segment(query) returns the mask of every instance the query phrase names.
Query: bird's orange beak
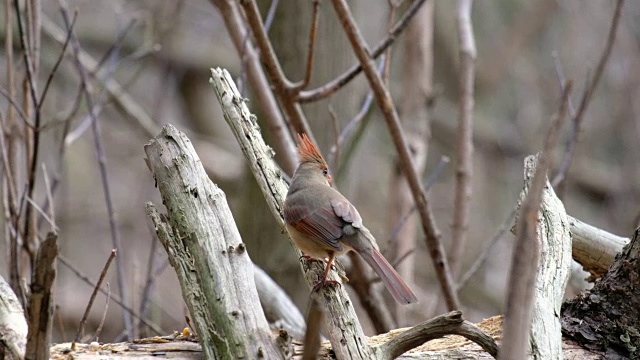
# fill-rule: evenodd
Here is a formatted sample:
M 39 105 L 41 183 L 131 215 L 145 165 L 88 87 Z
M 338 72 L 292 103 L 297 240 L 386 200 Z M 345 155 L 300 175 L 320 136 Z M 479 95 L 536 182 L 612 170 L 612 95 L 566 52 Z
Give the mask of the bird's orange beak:
M 327 178 L 329 185 L 332 185 L 332 179 L 331 175 L 328 175 Z

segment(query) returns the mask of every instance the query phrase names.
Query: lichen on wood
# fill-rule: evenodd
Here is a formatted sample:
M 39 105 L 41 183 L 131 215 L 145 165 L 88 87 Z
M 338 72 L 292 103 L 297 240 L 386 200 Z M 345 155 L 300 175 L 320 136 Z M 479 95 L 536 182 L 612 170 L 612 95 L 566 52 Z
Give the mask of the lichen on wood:
M 241 238 L 223 192 L 208 177 L 189 139 L 171 125 L 166 125 L 159 134 L 145 146 L 146 162 L 153 175 L 167 210 L 167 216 L 160 215 L 153 204 L 147 203 L 147 212 L 154 224 L 160 240 L 168 253 L 170 262 L 179 277 L 183 296 L 186 302 L 207 359 L 270 358 L 276 359 L 283 357 L 269 328 L 259 301 L 253 277 L 253 266 Z

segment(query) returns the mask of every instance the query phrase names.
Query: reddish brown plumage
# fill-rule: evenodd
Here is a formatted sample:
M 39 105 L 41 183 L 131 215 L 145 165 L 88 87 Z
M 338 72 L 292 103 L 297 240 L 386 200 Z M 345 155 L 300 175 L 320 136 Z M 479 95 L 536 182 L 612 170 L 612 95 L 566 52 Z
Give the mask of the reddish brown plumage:
M 299 145 L 298 146 L 298 151 L 300 158 L 300 163 L 311 162 L 315 162 L 327 167 L 327 163 L 326 162 L 315 145 L 311 141 L 306 134 L 298 134 Z
M 361 216 L 353 205 L 341 194 L 330 186 L 331 178 L 328 173 L 327 164 L 316 147 L 305 134 L 298 135 L 299 142 L 298 149 L 300 157 L 300 163 L 293 177 L 284 205 L 283 215 L 292 239 L 307 256 L 318 259 L 330 259 L 321 280 L 313 289 L 317 290 L 324 284 L 334 257 L 352 250 L 358 253 L 377 273 L 396 301 L 403 304 L 417 302 L 417 297 L 399 275 L 380 253 L 374 238 L 367 228 L 363 225 Z

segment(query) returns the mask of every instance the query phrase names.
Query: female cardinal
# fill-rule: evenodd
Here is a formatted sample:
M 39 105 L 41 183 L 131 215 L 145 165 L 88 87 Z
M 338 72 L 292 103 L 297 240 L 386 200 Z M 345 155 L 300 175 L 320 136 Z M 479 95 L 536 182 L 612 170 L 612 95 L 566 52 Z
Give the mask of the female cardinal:
M 300 163 L 295 172 L 284 203 L 284 218 L 291 238 L 304 254 L 315 259 L 328 259 L 322 280 L 313 289 L 319 290 L 325 282 L 335 256 L 354 250 L 373 268 L 397 302 L 404 304 L 417 302 L 417 297 L 379 251 L 375 240 L 367 228 L 363 226 L 362 219 L 355 207 L 340 193 L 332 187 L 327 164 L 317 149 L 305 134 L 298 135 Z

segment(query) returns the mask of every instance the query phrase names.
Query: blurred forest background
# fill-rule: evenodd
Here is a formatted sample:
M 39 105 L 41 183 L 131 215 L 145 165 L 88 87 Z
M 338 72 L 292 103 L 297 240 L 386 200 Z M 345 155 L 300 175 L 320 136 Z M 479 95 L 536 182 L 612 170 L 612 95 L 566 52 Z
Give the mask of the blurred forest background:
M 31 105 L 14 2 L 6 0 L 2 7 L 0 70 L 0 112 L 3 134 L 3 188 L 5 241 L 0 242 L 0 275 L 10 280 L 12 225 L 10 203 L 20 209 L 22 227 L 29 208 L 40 238 L 57 226 L 61 256 L 55 290 L 54 342 L 72 341 L 93 287 L 83 282 L 70 266 L 96 281 L 113 245 L 114 228 L 123 247 L 106 278 L 112 293 L 119 294 L 116 267 L 120 267 L 126 289 L 125 302 L 157 324 L 166 333 L 183 328 L 185 311 L 177 281 L 144 211 L 145 201 L 162 202 L 144 160 L 143 145 L 168 122 L 187 132 L 213 181 L 225 191 L 252 260 L 270 274 L 304 311 L 309 291 L 302 278 L 297 259 L 269 211 L 220 110 L 209 82 L 209 67 L 226 67 L 239 82 L 269 144 L 272 134 L 263 117 L 265 111 L 246 79 L 246 68 L 216 7 L 222 0 L 34 1 L 42 32 L 32 40 L 38 49 L 35 80 L 40 95 L 59 57 L 71 22 L 77 42 L 71 39 L 39 111 L 41 127 L 34 188 L 29 201 L 22 194 L 28 191 L 32 136 L 20 112 L 33 124 L 35 111 Z M 559 74 L 574 81 L 573 104 L 576 109 L 605 47 L 614 8 L 613 1 L 544 0 L 536 1 L 475 1 L 472 16 L 477 49 L 473 140 L 475 146 L 468 239 L 461 252 L 459 271 L 465 273 L 511 214 L 522 189 L 523 158 L 540 150 L 551 115 L 557 110 L 561 92 Z M 579 138 L 561 193 L 567 212 L 578 219 L 621 236 L 630 236 L 640 220 L 640 2 L 629 1 L 624 6 L 615 44 L 579 131 Z M 341 147 L 332 162 L 336 186 L 354 203 L 390 260 L 406 254 L 395 248 L 396 241 L 412 237 L 411 254 L 401 263 L 403 274 L 411 273 L 421 301 L 398 315 L 400 325 L 412 325 L 445 308 L 435 302 L 441 295 L 418 221 L 410 219 L 399 232 L 395 229 L 407 203 L 393 144 L 375 101 L 367 109 L 368 84 L 362 75 L 330 97 L 302 106 L 322 153 L 328 155 L 338 132 L 362 111 L 363 120 L 346 147 Z M 450 247 L 454 204 L 455 150 L 458 113 L 458 50 L 455 22 L 455 1 L 428 1 L 406 31 L 393 43 L 387 76 L 417 163 L 427 178 L 445 155 L 451 159 L 428 192 L 446 249 Z M 311 1 L 257 1 L 264 18 L 274 8 L 268 34 L 288 79 L 300 80 L 304 75 L 313 5 Z M 472 321 L 502 313 L 513 238 L 508 231 L 491 247 L 487 260 L 459 291 L 465 316 Z M 314 65 L 309 89 L 326 83 L 357 62 L 329 1 L 320 2 Z M 398 19 L 410 2 L 357 0 L 348 2 L 371 48 L 386 35 L 391 15 Z M 123 337 L 122 308 L 111 302 L 100 340 L 109 341 Z M 86 329 L 92 334 L 102 317 L 106 296 L 98 295 Z M 101 170 L 106 170 L 114 218 L 112 229 Z M 556 160 L 561 158 L 573 127 L 567 121 Z M 97 147 L 89 109 L 96 115 L 100 141 Z M 585 286 L 580 273 L 572 284 L 574 293 Z M 135 336 L 154 334 L 143 325 Z M 374 331 L 363 314 L 361 319 L 370 335 Z M 21 262 L 28 271 L 28 255 L 20 253 Z M 102 155 L 106 167 L 101 169 L 98 154 Z M 60 8 L 67 8 L 66 22 Z M 81 87 L 87 83 L 88 97 Z

